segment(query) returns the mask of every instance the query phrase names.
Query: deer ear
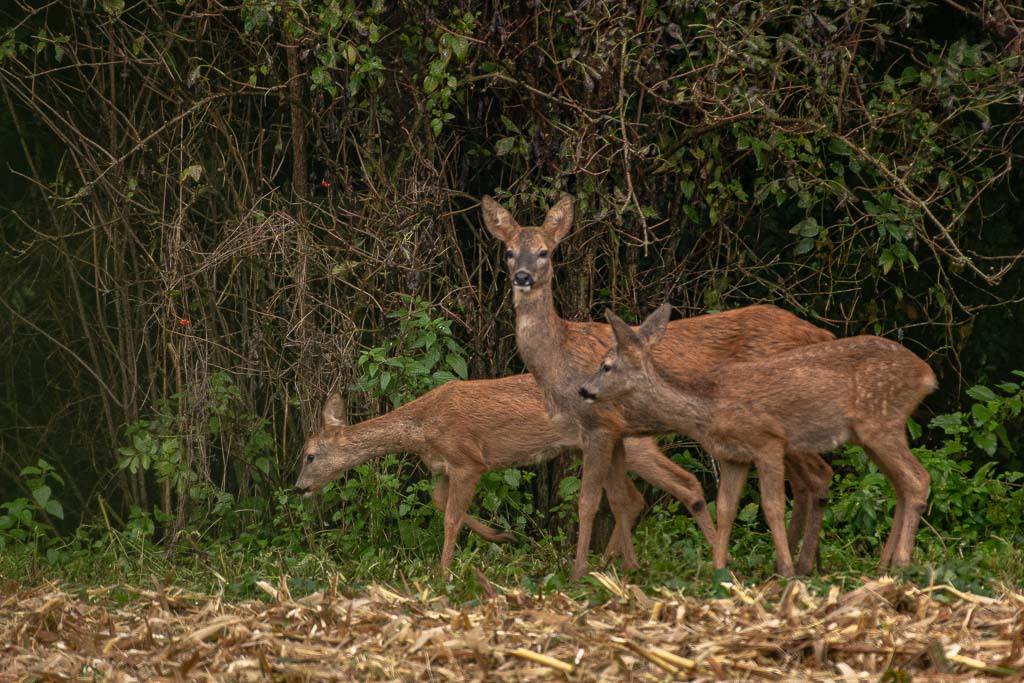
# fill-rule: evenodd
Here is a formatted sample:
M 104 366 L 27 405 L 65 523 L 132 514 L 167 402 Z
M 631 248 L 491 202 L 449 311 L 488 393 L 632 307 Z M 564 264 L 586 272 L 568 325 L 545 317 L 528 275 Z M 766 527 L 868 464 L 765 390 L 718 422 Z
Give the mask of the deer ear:
M 634 330 L 610 309 L 606 309 L 606 318 L 612 328 L 616 340 L 617 348 L 620 354 L 625 351 L 639 350 L 641 343 L 641 339 Z
M 657 309 L 646 318 L 639 328 L 639 335 L 644 344 L 651 346 L 658 343 L 663 336 L 668 322 L 671 316 L 672 308 L 668 302 L 665 302 Z
M 510 212 L 489 196 L 482 196 L 481 205 L 485 226 L 490 234 L 503 242 L 508 242 L 518 227 Z
M 344 400 L 340 394 L 335 393 L 330 396 L 326 402 L 322 412 L 323 421 L 325 426 L 334 427 L 346 426 L 347 419 Z
M 571 228 L 573 220 L 573 201 L 571 196 L 565 195 L 549 210 L 545 218 L 542 228 L 544 234 L 553 246 L 562 241 Z

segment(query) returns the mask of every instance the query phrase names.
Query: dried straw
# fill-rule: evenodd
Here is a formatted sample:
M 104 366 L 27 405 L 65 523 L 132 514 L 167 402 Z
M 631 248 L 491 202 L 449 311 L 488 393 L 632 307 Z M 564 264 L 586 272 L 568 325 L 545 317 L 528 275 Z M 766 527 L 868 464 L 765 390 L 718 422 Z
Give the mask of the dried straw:
M 836 588 L 826 596 L 811 595 L 799 581 L 750 587 L 732 583 L 728 599 L 701 600 L 662 590 L 656 598 L 607 574 L 594 575 L 613 597 L 596 607 L 555 592 L 541 599 L 514 590 L 473 605 L 456 605 L 425 590 L 412 597 L 382 586 L 372 586 L 353 599 L 340 596 L 335 588 L 295 599 L 282 579 L 258 583 L 270 601 L 228 602 L 217 596 L 195 594 L 179 588 L 107 587 L 72 593 L 53 583 L 26 590 L 9 585 L 0 592 L 0 681 L 27 680 L 375 680 L 684 680 L 873 681 L 953 681 L 1020 680 L 1024 677 L 1024 596 L 1006 587 L 997 599 L 971 594 L 946 586 L 916 587 L 883 577 L 842 595 Z M 136 596 L 120 606 L 113 598 L 125 589 Z

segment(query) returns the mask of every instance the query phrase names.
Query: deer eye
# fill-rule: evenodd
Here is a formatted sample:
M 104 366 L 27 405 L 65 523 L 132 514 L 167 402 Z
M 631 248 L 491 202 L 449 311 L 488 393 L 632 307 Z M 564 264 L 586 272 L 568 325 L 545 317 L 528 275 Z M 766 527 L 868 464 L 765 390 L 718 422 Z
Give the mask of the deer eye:
M 549 253 L 546 249 L 538 252 L 537 257 L 540 258 L 547 258 Z
M 603 363 L 601 367 L 602 372 L 607 373 L 611 371 L 612 370 L 612 366 L 606 363 Z
M 311 464 L 313 463 L 315 459 L 315 455 L 313 454 L 308 454 L 305 459 L 306 464 Z
M 509 249 L 505 251 L 505 255 L 506 259 L 513 259 L 515 255 L 513 251 L 514 250 Z

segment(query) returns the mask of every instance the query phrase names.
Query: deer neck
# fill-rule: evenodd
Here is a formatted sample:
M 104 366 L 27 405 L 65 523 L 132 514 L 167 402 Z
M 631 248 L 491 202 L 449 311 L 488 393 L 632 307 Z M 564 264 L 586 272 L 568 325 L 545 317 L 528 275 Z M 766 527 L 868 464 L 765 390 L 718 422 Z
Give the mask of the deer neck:
M 355 465 L 361 464 L 369 460 L 389 453 L 400 452 L 419 452 L 424 444 L 422 420 L 418 413 L 417 407 L 414 402 L 399 407 L 381 416 L 348 426 L 344 428 L 345 451 L 355 461 Z
M 557 382 L 559 377 L 566 371 L 564 359 L 567 336 L 567 326 L 557 313 L 554 306 L 552 290 L 550 284 L 528 293 L 514 291 L 514 299 L 516 314 L 516 337 L 518 350 L 528 368 L 537 378 L 542 387 L 548 383 Z
M 639 415 L 638 421 L 647 422 L 650 427 L 680 432 L 699 440 L 705 433 L 711 417 L 710 383 L 699 380 L 684 380 L 671 375 L 656 366 L 648 373 L 649 381 L 643 390 L 634 394 L 628 406 L 627 413 Z

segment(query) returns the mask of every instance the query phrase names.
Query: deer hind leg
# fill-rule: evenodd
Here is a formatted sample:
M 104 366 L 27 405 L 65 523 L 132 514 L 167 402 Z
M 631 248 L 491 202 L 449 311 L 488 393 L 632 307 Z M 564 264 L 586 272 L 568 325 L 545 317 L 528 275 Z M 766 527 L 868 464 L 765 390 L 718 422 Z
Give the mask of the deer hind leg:
M 463 521 L 469 530 L 490 542 L 502 543 L 514 540 L 514 535 L 506 532 L 500 532 L 495 529 L 484 524 L 472 515 L 466 514 Z M 448 498 L 449 482 L 447 475 L 442 475 L 436 482 L 432 495 L 432 499 L 436 507 L 443 513 L 445 512 Z
M 653 438 L 637 439 L 623 439 L 626 471 L 635 473 L 649 483 L 673 496 L 687 508 L 711 547 L 714 548 L 716 541 L 716 530 L 709 513 L 701 484 L 695 476 L 677 465 L 661 452 Z
M 866 450 L 870 458 L 889 479 L 895 489 L 896 503 L 892 529 L 880 557 L 880 568 L 909 566 L 914 546 L 916 534 L 922 516 L 927 506 L 927 495 L 930 482 L 930 475 L 910 451 L 904 424 L 900 423 L 869 428 L 859 426 L 857 430 L 858 441 Z
M 622 485 L 625 508 L 615 515 L 615 524 L 602 560 L 606 562 L 615 555 L 624 556 L 628 545 L 632 549 L 632 532 L 635 527 L 637 519 L 641 513 L 645 504 L 643 496 L 627 475 Z
M 475 494 L 475 488 L 482 474 L 479 470 L 455 470 L 448 473 L 447 493 L 444 510 L 444 540 L 441 559 L 441 569 L 446 572 L 450 567 L 453 560 L 456 540 L 470 504 Z
M 632 542 L 632 532 L 633 526 L 644 505 L 643 497 L 629 478 L 625 468 L 625 461 L 623 444 L 621 438 L 614 446 L 605 485 L 606 492 L 615 520 L 615 524 L 610 542 L 616 545 L 615 551 L 622 556 L 622 568 L 633 569 L 639 565 Z M 610 555 L 606 550 L 605 556 Z
M 749 465 L 745 463 L 719 459 L 720 477 L 716 506 L 716 516 L 717 537 L 713 547 L 713 565 L 715 569 L 723 569 L 727 566 L 729 541 L 733 524 L 738 511 L 739 500 L 748 475 Z
M 787 454 L 785 462 L 787 475 L 791 482 L 793 490 L 793 512 L 787 532 L 788 545 L 791 555 L 795 554 L 799 542 L 800 552 L 795 571 L 800 575 L 809 574 L 819 558 L 820 533 L 824 509 L 829 497 L 829 488 L 833 474 L 832 468 L 816 453 Z
M 791 576 L 793 572 L 793 564 L 786 535 L 785 516 L 785 466 L 783 444 L 770 442 L 759 449 L 756 462 L 761 496 L 761 508 L 772 535 L 776 553 L 776 572 L 782 576 Z

